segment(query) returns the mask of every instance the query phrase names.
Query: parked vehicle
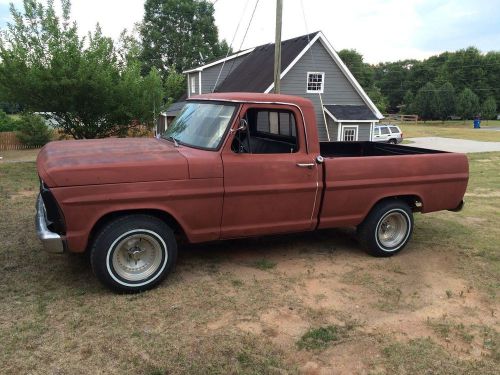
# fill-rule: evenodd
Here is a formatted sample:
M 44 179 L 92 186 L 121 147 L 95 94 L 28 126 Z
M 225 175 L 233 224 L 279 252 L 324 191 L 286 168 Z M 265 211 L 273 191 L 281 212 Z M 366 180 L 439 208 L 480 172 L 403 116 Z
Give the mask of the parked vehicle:
M 461 209 L 468 180 L 468 162 L 465 155 L 410 147 L 369 142 L 318 142 L 314 108 L 309 100 L 293 96 L 266 94 L 223 93 L 203 95 L 191 98 L 160 139 L 135 138 L 51 142 L 42 149 L 36 161 L 42 189 L 37 203 L 37 232 L 48 252 L 90 252 L 91 265 L 98 279 L 115 291 L 134 292 L 153 288 L 173 269 L 177 255 L 177 241 L 182 238 L 192 243 L 357 225 L 360 244 L 372 255 L 386 257 L 398 252 L 409 242 L 414 226 L 413 213 Z
M 399 127 L 395 125 L 389 124 L 382 124 L 374 126 L 372 141 L 377 142 L 381 142 L 395 144 L 400 144 L 403 140 L 403 133 Z

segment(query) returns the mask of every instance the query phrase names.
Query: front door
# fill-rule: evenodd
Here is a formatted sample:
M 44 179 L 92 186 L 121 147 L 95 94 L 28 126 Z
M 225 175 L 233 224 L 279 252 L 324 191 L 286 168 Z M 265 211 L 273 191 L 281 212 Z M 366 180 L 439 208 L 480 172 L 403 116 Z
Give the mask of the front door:
M 221 238 L 228 238 L 276 233 L 311 230 L 316 226 L 316 202 L 319 202 L 319 167 L 315 162 L 315 157 L 307 152 L 302 119 L 299 111 L 288 107 L 277 105 L 260 105 L 256 104 L 243 106 L 240 117 L 245 119 L 248 125 L 246 130 L 231 133 L 222 153 L 224 172 L 224 196 Z

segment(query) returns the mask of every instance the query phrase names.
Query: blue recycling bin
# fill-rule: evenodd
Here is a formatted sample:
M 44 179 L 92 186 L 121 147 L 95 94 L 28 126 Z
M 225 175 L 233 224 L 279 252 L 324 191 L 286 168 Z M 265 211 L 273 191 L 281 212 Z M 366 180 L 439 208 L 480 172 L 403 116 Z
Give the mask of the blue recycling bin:
M 475 129 L 481 128 L 480 127 L 481 120 L 477 118 L 475 120 L 474 118 L 473 125 Z

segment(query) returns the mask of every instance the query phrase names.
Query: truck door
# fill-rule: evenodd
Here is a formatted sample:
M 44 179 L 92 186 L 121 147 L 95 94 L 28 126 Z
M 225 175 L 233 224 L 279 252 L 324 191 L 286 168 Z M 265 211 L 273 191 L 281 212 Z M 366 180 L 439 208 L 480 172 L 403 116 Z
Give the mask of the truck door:
M 225 238 L 309 230 L 316 226 L 316 204 L 319 204 L 319 168 L 312 155 L 307 152 L 303 120 L 300 112 L 297 108 L 283 105 L 255 105 L 243 105 L 240 115 L 240 122 L 235 123 L 222 152 L 224 175 L 224 191 L 223 214 L 221 226 L 221 237 Z

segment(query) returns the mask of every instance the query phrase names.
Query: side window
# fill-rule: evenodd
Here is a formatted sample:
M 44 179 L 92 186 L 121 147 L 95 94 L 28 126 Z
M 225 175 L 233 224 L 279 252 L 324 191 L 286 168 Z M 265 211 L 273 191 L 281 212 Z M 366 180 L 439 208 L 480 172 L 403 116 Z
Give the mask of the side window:
M 248 123 L 248 130 L 236 136 L 232 146 L 233 152 L 244 153 L 262 154 L 285 153 L 294 153 L 298 151 L 298 145 L 296 123 L 294 112 L 283 110 L 268 110 L 255 108 L 248 110 L 245 116 Z
M 376 136 L 380 135 L 380 128 L 376 127 L 375 126 L 373 133 L 374 136 Z
M 396 133 L 394 134 L 400 133 L 399 129 L 396 127 L 390 127 L 391 134 L 392 133 Z
M 323 93 L 324 91 L 324 72 L 308 72 L 307 75 L 307 83 L 306 92 L 309 93 Z
M 389 129 L 386 127 L 381 127 L 380 130 L 381 130 L 381 134 L 385 135 L 389 134 Z

